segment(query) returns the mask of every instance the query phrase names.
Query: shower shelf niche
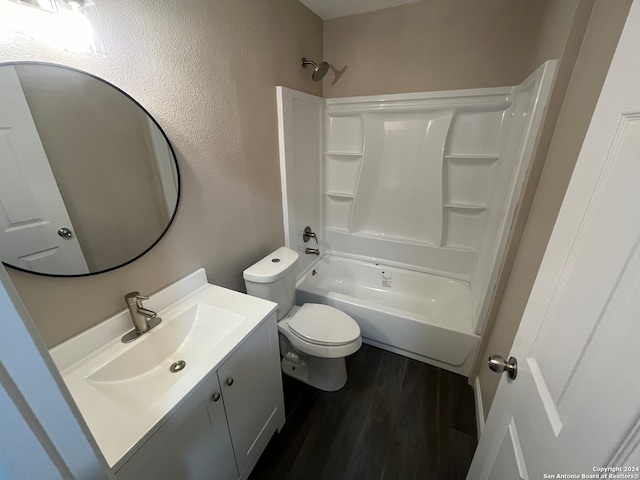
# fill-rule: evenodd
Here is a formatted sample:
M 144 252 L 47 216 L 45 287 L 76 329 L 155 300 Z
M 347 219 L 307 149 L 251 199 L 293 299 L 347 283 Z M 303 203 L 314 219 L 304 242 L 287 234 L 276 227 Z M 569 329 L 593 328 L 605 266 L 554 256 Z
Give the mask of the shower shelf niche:
M 348 196 L 337 194 L 339 195 L 325 195 L 325 215 L 327 219 L 331 219 L 331 223 L 326 222 L 326 227 L 335 229 L 344 232 L 350 232 L 352 204 L 354 199 L 354 195 Z
M 500 156 L 496 155 L 478 154 L 447 154 L 443 156 L 446 160 L 458 162 L 463 163 L 468 163 L 472 164 L 477 163 L 492 163 L 499 160 Z
M 347 115 L 349 116 L 331 117 L 326 118 L 326 139 L 327 141 L 325 151 L 328 155 L 332 155 L 346 157 L 357 157 L 362 155 L 364 144 L 364 123 L 362 115 Z
M 363 155 L 362 152 L 328 152 L 324 154 L 327 156 L 346 157 L 360 157 Z
M 485 211 L 488 207 L 484 205 L 461 204 L 444 204 L 445 209 L 446 208 L 455 209 L 466 210 Z
M 331 227 L 327 227 L 327 231 L 342 233 L 348 233 L 352 236 L 356 237 L 372 239 L 383 241 L 416 246 L 425 246 L 439 248 L 436 244 L 424 241 L 419 241 L 398 237 L 393 237 L 388 235 L 365 232 L 359 232 L 355 233 L 340 229 Z M 460 248 L 455 247 L 450 250 L 461 250 Z M 467 251 L 470 249 L 463 248 L 462 250 Z
M 348 199 L 352 199 L 356 196 L 352 193 L 335 192 L 331 191 L 332 192 L 325 192 L 325 195 L 332 197 L 343 198 Z
M 324 187 L 326 194 L 335 197 L 347 197 L 354 198 L 357 189 L 361 168 L 362 158 L 362 154 L 337 154 L 334 153 L 325 155 L 324 169 L 325 175 L 325 183 Z

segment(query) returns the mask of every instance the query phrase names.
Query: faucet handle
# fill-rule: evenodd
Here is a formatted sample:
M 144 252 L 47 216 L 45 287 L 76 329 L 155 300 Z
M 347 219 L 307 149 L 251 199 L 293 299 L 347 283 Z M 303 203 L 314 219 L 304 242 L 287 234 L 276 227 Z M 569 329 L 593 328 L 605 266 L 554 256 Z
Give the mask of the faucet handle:
M 316 233 L 313 232 L 309 226 L 306 226 L 303 232 L 303 240 L 306 244 L 311 238 L 314 238 L 317 244 L 319 243 L 318 240 Z
M 138 307 L 142 308 L 142 302 L 143 300 L 147 300 L 150 298 L 147 296 L 142 295 L 137 291 L 127 293 L 124 298 L 125 298 L 126 303 L 131 305 L 135 303 Z
M 139 309 L 143 308 L 142 302 L 143 300 L 147 300 L 150 298 L 147 296 L 141 295 L 137 295 L 136 298 L 136 302 L 137 306 Z

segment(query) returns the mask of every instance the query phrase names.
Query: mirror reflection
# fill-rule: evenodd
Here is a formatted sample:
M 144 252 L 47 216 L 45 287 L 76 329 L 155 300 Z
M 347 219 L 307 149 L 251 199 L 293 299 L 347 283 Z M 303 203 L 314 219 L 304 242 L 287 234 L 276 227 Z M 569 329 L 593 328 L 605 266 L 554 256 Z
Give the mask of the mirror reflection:
M 140 105 L 116 87 L 96 77 L 73 69 L 49 64 L 19 63 L 0 65 L 0 258 L 8 266 L 35 273 L 59 276 L 77 276 L 103 272 L 127 264 L 148 251 L 165 233 L 175 214 L 179 197 L 179 175 L 173 151 L 164 133 Z

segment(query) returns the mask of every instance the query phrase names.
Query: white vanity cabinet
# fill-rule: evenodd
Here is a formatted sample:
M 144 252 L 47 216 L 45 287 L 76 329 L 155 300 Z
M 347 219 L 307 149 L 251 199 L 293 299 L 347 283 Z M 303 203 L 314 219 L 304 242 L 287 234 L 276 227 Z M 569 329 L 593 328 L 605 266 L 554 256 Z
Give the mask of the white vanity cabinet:
M 276 318 L 274 313 L 251 334 L 244 339 L 232 355 L 211 374 L 116 473 L 117 480 L 219 480 L 246 479 L 275 431 L 283 426 L 285 420 Z
M 222 399 L 214 400 L 214 393 L 221 394 L 217 375 L 213 372 L 204 383 L 191 394 L 184 404 L 175 411 L 167 420 L 116 473 L 117 480 L 228 480 L 238 477 Z
M 233 355 L 222 364 L 218 371 L 227 418 L 236 460 L 241 479 L 246 479 L 276 429 L 280 430 L 285 421 L 277 326 L 275 314 L 245 341 Z

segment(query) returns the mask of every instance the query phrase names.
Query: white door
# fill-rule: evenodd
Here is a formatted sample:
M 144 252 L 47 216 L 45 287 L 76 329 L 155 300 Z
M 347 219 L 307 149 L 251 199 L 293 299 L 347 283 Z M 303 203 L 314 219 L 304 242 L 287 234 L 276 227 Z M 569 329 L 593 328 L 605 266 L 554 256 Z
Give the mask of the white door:
M 519 369 L 516 380 L 502 378 L 467 478 L 499 480 L 556 478 L 640 478 L 640 452 L 640 2 L 635 0 L 619 43 L 558 218 L 510 354 L 518 360 Z M 619 468 L 624 470 L 602 476 L 600 468 Z M 558 474 L 573 474 L 577 477 L 559 477 Z
M 69 480 L 115 480 L 105 460 L 73 401 L 70 394 L 34 326 L 4 267 L 0 266 L 0 480 L 62 479 Z
M 0 70 L 0 259 L 11 265 L 42 273 L 79 274 L 89 272 L 81 249 L 40 139 L 15 69 L 5 65 Z M 70 236 L 60 236 L 57 231 L 62 228 L 70 230 Z
M 175 164 L 171 150 L 167 141 L 162 133 L 150 117 L 146 117 L 146 121 L 150 133 L 152 148 L 155 155 L 155 167 L 157 168 L 167 211 L 167 221 L 172 215 L 176 207 L 178 198 L 178 192 L 177 188 L 178 184 L 177 173 L 175 169 Z

